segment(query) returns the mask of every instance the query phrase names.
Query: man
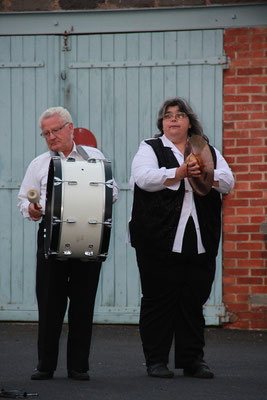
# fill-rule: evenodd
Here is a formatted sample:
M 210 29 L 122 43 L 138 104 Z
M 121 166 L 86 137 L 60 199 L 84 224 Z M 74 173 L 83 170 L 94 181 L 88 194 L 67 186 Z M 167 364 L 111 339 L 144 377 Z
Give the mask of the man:
M 44 253 L 44 243 L 43 235 L 44 223 L 42 219 L 45 212 L 46 188 L 49 163 L 52 156 L 59 155 L 62 159 L 73 158 L 77 160 L 83 160 L 82 156 L 78 151 L 73 139 L 73 125 L 71 116 L 67 110 L 62 107 L 54 107 L 46 110 L 39 119 L 39 124 L 42 131 L 42 135 L 46 141 L 49 151 L 40 155 L 31 162 L 27 170 L 18 195 L 19 201 L 18 206 L 24 217 L 36 221 L 41 221 L 38 233 L 36 288 L 39 316 L 38 339 L 38 364 L 30 379 L 37 380 L 51 379 L 56 370 L 61 330 L 69 298 L 68 320 L 67 365 L 69 378 L 80 380 L 89 380 L 89 356 L 92 328 L 94 305 L 101 267 L 101 262 L 84 262 L 78 259 L 69 259 L 65 261 L 61 261 L 53 257 L 46 260 Z M 97 149 L 83 146 L 83 148 L 90 158 L 105 159 L 104 155 Z M 27 191 L 35 188 L 40 195 L 39 203 L 35 204 L 29 202 L 27 198 Z M 114 180 L 113 184 L 113 203 L 117 199 L 119 190 Z

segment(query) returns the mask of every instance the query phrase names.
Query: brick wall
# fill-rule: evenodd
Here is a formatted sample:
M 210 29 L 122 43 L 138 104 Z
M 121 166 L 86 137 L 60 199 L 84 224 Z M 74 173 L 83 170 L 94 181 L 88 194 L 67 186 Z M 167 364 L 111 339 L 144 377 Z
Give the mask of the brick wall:
M 230 57 L 230 68 L 224 72 L 224 131 L 223 138 L 224 155 L 234 172 L 236 183 L 233 193 L 224 197 L 223 230 L 223 298 L 231 317 L 231 323 L 225 326 L 232 328 L 257 329 L 267 329 L 267 235 L 263 235 L 260 230 L 260 225 L 267 217 L 267 52 L 267 28 L 243 28 L 225 30 L 224 43 L 225 54 Z
M 11 12 L 34 11 L 47 11 L 70 10 L 103 10 L 107 9 L 148 8 L 172 7 L 197 6 L 201 6 L 241 4 L 251 4 L 253 0 L 176 0 L 45 0 L 41 1 L 31 0 L 0 0 L 0 12 Z M 257 3 L 265 3 L 267 0 L 257 0 Z

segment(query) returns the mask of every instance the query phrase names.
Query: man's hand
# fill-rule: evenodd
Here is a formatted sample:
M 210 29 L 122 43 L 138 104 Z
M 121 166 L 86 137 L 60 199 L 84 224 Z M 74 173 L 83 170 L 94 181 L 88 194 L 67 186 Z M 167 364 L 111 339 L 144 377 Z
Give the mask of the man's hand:
M 30 203 L 28 208 L 29 214 L 31 218 L 33 221 L 37 221 L 41 219 L 42 215 L 42 206 L 38 203 Z

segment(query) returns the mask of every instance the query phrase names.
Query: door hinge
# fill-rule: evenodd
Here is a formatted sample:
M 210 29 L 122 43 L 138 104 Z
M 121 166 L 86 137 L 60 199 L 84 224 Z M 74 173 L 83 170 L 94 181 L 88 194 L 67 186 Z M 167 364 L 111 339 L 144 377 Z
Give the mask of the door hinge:
M 70 43 L 69 36 L 74 30 L 73 25 L 69 31 L 65 30 L 63 36 L 63 44 L 62 51 L 70 51 L 71 49 Z
M 226 60 L 223 64 L 223 69 L 229 69 L 230 67 L 230 61 L 231 61 L 229 56 L 226 56 L 225 58 Z

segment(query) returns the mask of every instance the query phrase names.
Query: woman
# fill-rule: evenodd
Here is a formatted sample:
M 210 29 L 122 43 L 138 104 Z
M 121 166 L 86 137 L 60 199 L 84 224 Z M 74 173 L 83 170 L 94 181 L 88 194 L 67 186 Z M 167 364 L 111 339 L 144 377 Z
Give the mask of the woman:
M 132 215 L 129 225 L 131 243 L 135 250 L 141 279 L 142 295 L 140 318 L 140 332 L 147 368 L 148 375 L 154 377 L 171 378 L 175 375 L 168 368 L 168 360 L 173 337 L 175 341 L 175 368 L 183 368 L 184 375 L 202 378 L 213 378 L 213 373 L 204 360 L 204 332 L 205 322 L 203 314 L 203 306 L 210 294 L 214 278 L 216 261 L 221 229 L 221 193 L 229 193 L 234 184 L 233 173 L 218 150 L 210 146 L 214 164 L 214 180 L 212 188 L 206 196 L 200 196 L 193 192 L 187 177 L 200 178 L 201 169 L 196 159 L 192 161 L 184 160 L 184 152 L 188 138 L 194 135 L 200 135 L 208 142 L 198 118 L 184 99 L 178 97 L 165 101 L 159 111 L 157 125 L 161 133 L 154 138 L 141 142 L 139 149 L 133 160 L 130 183 L 134 196 Z

